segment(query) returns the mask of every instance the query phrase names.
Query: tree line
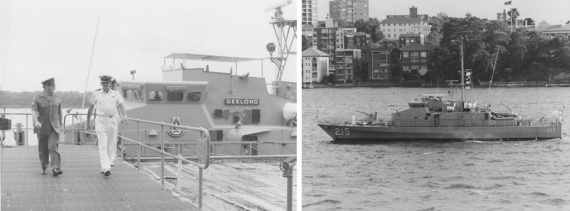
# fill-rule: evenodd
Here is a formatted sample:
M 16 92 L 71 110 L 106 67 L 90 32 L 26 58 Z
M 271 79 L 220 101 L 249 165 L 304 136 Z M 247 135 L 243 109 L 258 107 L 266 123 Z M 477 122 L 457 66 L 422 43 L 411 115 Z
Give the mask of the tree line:
M 27 108 L 31 107 L 32 100 L 34 96 L 42 92 L 43 91 L 28 92 L 0 91 L 0 107 L 21 108 Z M 58 91 L 57 93 L 61 100 L 61 104 L 63 108 L 82 108 L 83 93 L 75 91 Z M 85 102 L 85 106 L 89 106 L 89 99 L 93 92 L 87 92 Z
M 460 45 L 462 44 L 464 56 L 464 69 L 472 69 L 472 78 L 475 83 L 491 81 L 495 82 L 506 81 L 547 81 L 555 75 L 570 70 L 570 42 L 568 37 L 560 36 L 552 38 L 545 36 L 541 32 L 520 28 L 511 30 L 508 22 L 490 21 L 467 14 L 465 18 L 447 17 L 440 18 L 436 17 L 430 18 L 431 32 L 426 38 L 426 44 L 432 49 L 429 56 L 428 72 L 420 78 L 427 81 L 443 83 L 447 80 L 459 80 L 461 67 Z M 391 64 L 390 69 L 392 76 L 391 81 L 398 82 L 405 80 L 414 80 L 420 77 L 418 72 L 402 71 L 399 48 L 393 48 L 391 56 Z M 371 42 L 376 43 L 385 37 L 378 27 L 380 23 L 377 18 L 371 18 L 367 21 L 357 20 L 353 26 L 360 32 L 371 34 Z M 367 76 L 368 67 L 355 64 L 355 81 L 362 81 L 369 80 Z M 310 42 L 303 36 L 303 49 L 310 47 Z M 334 83 L 334 75 L 328 76 L 325 81 Z M 397 41 L 391 41 L 397 46 Z
M 568 37 L 560 36 L 552 38 L 546 37 L 542 33 L 521 28 L 511 30 L 506 22 L 489 21 L 468 15 L 464 18 L 446 18 L 437 22 L 432 22 L 432 30 L 427 40 L 432 48 L 429 58 L 428 72 L 424 75 L 424 80 L 439 81 L 460 79 L 461 60 L 460 45 L 463 44 L 464 62 L 465 69 L 472 69 L 473 78 L 474 82 L 503 81 L 546 81 L 558 73 L 570 70 L 570 43 Z

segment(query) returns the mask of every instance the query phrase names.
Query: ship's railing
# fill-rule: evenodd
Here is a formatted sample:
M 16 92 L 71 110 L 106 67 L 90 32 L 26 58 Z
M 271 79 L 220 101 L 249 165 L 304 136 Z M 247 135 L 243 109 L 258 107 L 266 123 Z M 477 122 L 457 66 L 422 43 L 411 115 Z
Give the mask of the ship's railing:
M 208 130 L 204 128 L 192 127 L 162 123 L 138 119 L 128 118 L 128 120 L 137 122 L 137 131 L 140 131 L 140 123 L 152 124 L 161 126 L 161 129 L 164 133 L 164 127 L 176 127 L 194 131 L 200 132 L 200 137 L 198 141 L 201 142 L 201 149 L 197 154 L 198 162 L 192 161 L 185 158 L 180 155 L 176 155 L 169 153 L 164 150 L 164 137 L 161 135 L 161 148 L 157 149 L 153 147 L 140 142 L 140 132 L 136 140 L 131 139 L 118 134 L 118 137 L 122 140 L 128 141 L 137 144 L 138 148 L 137 169 L 140 169 L 140 153 L 141 147 L 160 153 L 161 157 L 161 185 L 165 186 L 164 180 L 165 176 L 164 172 L 165 160 L 165 155 L 175 159 L 179 160 L 178 165 L 179 170 L 177 179 L 180 179 L 180 169 L 182 169 L 182 161 L 195 166 L 199 169 L 198 186 L 198 207 L 202 209 L 202 198 L 203 170 L 207 168 L 209 164 L 209 145 L 210 139 Z M 96 133 L 88 131 L 83 132 L 93 135 L 96 135 Z M 122 158 L 124 161 L 124 153 L 121 152 Z M 123 147 L 119 145 L 119 149 L 123 149 Z
M 348 125 L 355 125 L 373 127 L 384 127 L 388 126 L 399 127 L 514 127 L 543 126 L 545 127 L 562 123 L 559 119 L 532 119 L 528 118 L 520 119 L 492 119 L 489 121 L 485 121 L 474 119 L 457 120 L 441 119 L 437 122 L 432 119 L 427 120 L 411 119 L 388 120 L 378 119 L 374 121 L 368 120 L 355 120 L 353 124 L 352 120 L 341 119 L 337 118 L 327 119 L 319 120 L 319 123 L 334 125 L 340 125 L 344 126 Z
M 334 117 L 332 118 L 328 118 L 320 119 L 319 118 L 318 123 L 334 125 L 353 125 L 351 119 L 350 119 Z M 383 119 L 378 119 L 374 121 L 358 119 L 355 120 L 355 125 L 377 126 L 387 126 L 388 123 L 389 122 Z
M 225 156 L 232 156 L 232 149 L 227 149 L 233 145 L 243 146 L 246 150 L 240 155 L 247 156 L 255 156 L 255 157 L 268 155 L 269 156 L 291 157 L 295 155 L 289 152 L 295 152 L 297 142 L 293 141 L 250 141 L 246 142 L 242 141 L 225 141 L 223 142 L 210 142 L 210 146 L 215 152 L 210 152 L 211 158 L 219 158 Z M 192 154 L 197 151 L 196 148 L 197 143 L 186 140 L 187 141 L 182 140 L 180 141 L 172 141 L 166 142 L 164 147 L 166 151 L 175 154 L 181 154 L 185 156 L 189 154 Z M 144 144 L 158 148 L 162 147 L 156 142 L 149 142 L 143 141 Z M 141 151 L 143 159 L 151 159 L 153 156 Z M 270 152 L 266 152 L 263 146 L 268 146 L 274 148 Z M 137 144 L 123 143 L 122 146 L 131 146 Z M 277 154 L 276 146 L 279 146 L 282 152 Z
M 165 160 L 165 156 L 168 156 L 179 161 L 179 169 L 182 168 L 182 161 L 192 165 L 193 165 L 199 169 L 198 186 L 198 207 L 202 208 L 202 198 L 203 170 L 207 168 L 210 160 L 209 149 L 210 137 L 209 132 L 206 128 L 190 127 L 186 126 L 169 124 L 139 119 L 128 118 L 128 120 L 136 122 L 137 126 L 137 141 L 121 135 L 117 137 L 122 141 L 118 145 L 122 159 L 124 160 L 123 145 L 123 140 L 136 144 L 138 152 L 137 163 L 136 168 L 140 170 L 140 155 L 141 148 L 154 151 L 160 154 L 161 166 L 161 185 L 165 186 L 164 180 L 165 176 L 164 172 Z M 197 161 L 192 161 L 179 155 L 176 155 L 166 152 L 164 146 L 164 126 L 169 127 L 175 127 L 187 130 L 195 131 L 200 133 L 200 137 L 198 140 L 200 150 L 196 152 Z M 142 123 L 161 126 L 162 135 L 161 135 L 160 140 L 161 147 L 159 149 L 141 142 L 140 131 L 140 124 Z M 67 117 L 73 116 L 73 121 L 77 118 L 87 114 L 68 114 L 64 116 L 64 132 L 75 131 L 93 136 L 96 136 L 96 133 L 91 131 L 86 131 L 83 125 L 76 127 L 68 128 L 66 125 Z M 180 179 L 180 169 L 177 178 Z M 123 132 L 121 126 L 119 133 Z M 74 122 L 71 125 L 77 126 Z
M 165 177 L 164 168 L 166 159 L 178 161 L 178 172 L 175 188 L 182 195 L 182 189 L 181 172 L 184 167 L 182 162 L 186 162 L 199 168 L 198 181 L 198 191 L 196 195 L 198 199 L 198 206 L 202 209 L 202 199 L 203 169 L 207 168 L 211 159 L 224 159 L 228 160 L 247 159 L 285 159 L 289 160 L 292 158 L 296 159 L 296 155 L 256 155 L 232 156 L 211 156 L 209 151 L 211 143 L 208 129 L 203 128 L 191 127 L 169 124 L 138 119 L 129 118 L 129 120 L 137 122 L 137 132 L 138 136 L 136 141 L 121 135 L 117 135 L 121 141 L 117 144 L 122 160 L 125 160 L 125 145 L 137 145 L 137 151 L 136 156 L 137 163 L 136 168 L 140 170 L 141 166 L 141 160 L 161 160 L 160 175 L 162 185 L 166 187 L 164 181 Z M 194 142 L 166 142 L 172 146 L 167 146 L 164 140 L 164 127 L 174 127 L 182 129 L 185 131 L 195 131 L 200 132 L 200 141 L 204 143 Z M 141 140 L 140 133 L 141 135 L 140 123 L 143 123 L 161 126 L 161 140 L 159 148 L 156 147 L 156 142 L 150 143 Z M 287 204 L 289 209 L 292 203 L 292 170 L 293 166 L 285 164 L 283 160 L 280 169 L 282 165 L 291 167 L 283 171 L 283 176 L 287 178 Z M 80 122 L 83 124 L 73 124 L 74 127 L 69 128 L 64 126 L 64 131 L 68 132 L 73 131 L 81 132 L 95 136 L 97 133 L 85 131 L 84 122 Z M 142 148 L 160 153 L 160 157 L 142 157 L 141 152 Z M 183 145 L 195 145 L 192 151 L 195 156 L 182 156 Z M 74 119 L 87 114 L 69 114 L 64 116 L 64 125 L 68 117 L 73 115 Z M 256 142 L 244 143 L 249 145 L 250 153 L 256 144 L 261 144 Z M 277 141 L 270 144 L 296 144 L 296 142 L 279 142 Z M 230 142 L 227 144 L 239 144 L 244 145 L 243 142 Z M 213 145 L 226 144 L 221 142 L 217 143 L 211 142 L 215 144 Z M 125 132 L 121 127 L 120 133 Z M 123 142 L 122 140 L 130 142 L 129 144 Z M 73 143 L 79 143 L 74 141 Z
M 285 149 L 286 152 L 292 152 L 296 151 L 296 141 L 271 140 L 269 141 L 233 141 L 222 141 L 220 142 L 211 140 L 210 145 L 220 151 L 210 155 L 225 156 L 224 151 L 231 151 L 227 149 L 233 145 L 241 145 L 248 148 L 247 149 L 248 154 L 241 154 L 244 155 L 250 155 L 255 156 L 252 152 L 257 149 L 258 155 L 264 155 L 275 154 L 276 150 L 275 151 L 276 146 L 280 146 L 280 149 Z M 86 114 L 81 114 L 77 113 L 75 114 L 70 114 L 64 115 L 64 130 L 67 136 L 74 136 L 71 142 L 59 142 L 66 144 L 79 144 L 92 145 L 96 144 L 96 141 L 84 136 L 75 137 L 78 133 L 82 133 L 85 129 L 85 119 L 81 116 L 86 116 Z M 177 152 L 184 155 L 183 150 L 184 146 L 196 146 L 198 143 L 188 140 L 180 140 L 178 141 L 165 141 L 165 149 L 173 153 Z M 157 148 L 161 148 L 160 143 L 155 141 L 154 142 L 143 139 L 142 142 L 147 145 Z M 272 152 L 264 153 L 261 146 L 269 146 L 273 148 Z M 91 129 L 94 129 L 94 121 L 92 118 L 91 123 Z M 136 145 L 138 144 L 123 143 L 124 146 Z M 138 132 L 134 130 L 123 130 L 123 132 Z M 71 126 L 67 125 L 67 121 L 71 121 Z M 284 153 L 279 154 L 290 156 L 290 154 Z M 144 134 L 148 134 L 149 131 L 144 130 Z M 184 132 L 188 132 L 188 130 L 180 130 Z M 68 120 L 70 116 L 72 120 Z M 190 150 L 192 152 L 196 152 L 194 151 Z
M 29 137 L 29 133 L 33 131 L 33 127 L 29 127 L 29 117 L 27 116 L 31 116 L 31 113 L 1 113 L 2 116 L 5 116 L 5 118 L 8 118 L 8 116 L 25 116 L 25 128 L 21 123 L 17 123 L 14 121 L 10 122 L 12 123 L 12 132 L 16 133 L 18 135 L 13 137 L 17 138 L 16 143 L 18 145 L 23 145 L 27 146 L 28 144 Z M 14 127 L 14 123 L 16 123 L 16 127 Z M 21 134 L 24 136 L 20 137 L 20 135 Z M 22 140 L 19 139 L 22 138 Z
M 513 81 L 511 82 L 491 82 L 492 84 L 492 86 L 545 86 L 547 85 L 547 81 Z M 489 86 L 490 82 L 480 82 L 481 86 Z

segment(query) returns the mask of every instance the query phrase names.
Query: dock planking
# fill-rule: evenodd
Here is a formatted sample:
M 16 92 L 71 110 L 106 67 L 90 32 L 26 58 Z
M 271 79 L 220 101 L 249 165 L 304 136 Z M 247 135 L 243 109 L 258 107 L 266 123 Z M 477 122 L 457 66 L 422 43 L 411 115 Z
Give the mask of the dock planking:
M 19 146 L 11 148 L 3 148 L 0 155 L 1 175 L 1 210 L 201 210 L 195 205 L 177 198 L 158 183 L 150 178 L 144 173 L 121 161 L 120 159 L 116 160 L 110 176 L 106 177 L 100 173 L 99 155 L 97 147 L 92 145 L 60 145 L 59 150 L 62 157 L 62 166 L 63 174 L 56 177 L 52 177 L 50 166 L 46 171 L 48 175 L 41 175 L 37 146 Z

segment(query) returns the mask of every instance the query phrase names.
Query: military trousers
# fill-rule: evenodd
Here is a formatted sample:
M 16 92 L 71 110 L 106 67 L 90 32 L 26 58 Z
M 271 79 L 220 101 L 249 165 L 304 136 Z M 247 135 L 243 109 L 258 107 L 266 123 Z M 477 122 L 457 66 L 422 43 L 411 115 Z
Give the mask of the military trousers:
M 98 115 L 95 120 L 95 131 L 97 135 L 101 167 L 101 170 L 110 170 L 113 163 L 116 157 L 117 141 L 117 134 L 118 122 L 115 116 L 111 117 L 100 115 Z
M 52 133 L 49 135 L 43 135 L 39 134 L 37 135 L 38 139 L 38 143 L 39 155 L 40 161 L 42 168 L 47 168 L 49 161 L 50 156 L 51 158 L 51 165 L 52 169 L 56 168 L 61 169 L 61 159 L 60 155 L 58 151 L 59 133 L 55 132 L 52 128 Z

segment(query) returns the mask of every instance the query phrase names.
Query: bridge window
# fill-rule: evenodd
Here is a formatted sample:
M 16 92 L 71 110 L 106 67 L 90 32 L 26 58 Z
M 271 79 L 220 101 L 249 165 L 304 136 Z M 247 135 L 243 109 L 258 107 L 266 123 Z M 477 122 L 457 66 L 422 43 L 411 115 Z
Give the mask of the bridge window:
M 243 136 L 242 137 L 242 141 L 258 141 L 258 137 L 257 136 L 249 135 L 245 135 Z
M 209 133 L 210 133 L 210 137 L 211 141 L 222 141 L 223 139 L 223 130 L 210 130 Z
M 200 101 L 201 92 L 191 92 L 187 94 L 187 101 Z
M 174 92 L 170 91 L 172 92 L 168 92 L 167 99 L 167 101 L 182 101 L 183 97 L 183 92 Z
M 252 109 L 252 121 L 250 122 L 255 123 L 259 123 L 260 121 L 260 110 L 258 109 Z
M 141 101 L 143 100 L 143 96 L 142 91 L 138 90 L 132 90 L 133 99 L 135 100 L 139 100 Z
M 123 89 L 121 92 L 122 95 L 124 99 L 134 100 L 143 101 L 143 95 L 141 90 L 133 90 Z
M 153 91 L 149 92 L 149 97 L 150 101 L 162 101 L 163 97 L 163 93 L 160 91 Z

